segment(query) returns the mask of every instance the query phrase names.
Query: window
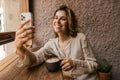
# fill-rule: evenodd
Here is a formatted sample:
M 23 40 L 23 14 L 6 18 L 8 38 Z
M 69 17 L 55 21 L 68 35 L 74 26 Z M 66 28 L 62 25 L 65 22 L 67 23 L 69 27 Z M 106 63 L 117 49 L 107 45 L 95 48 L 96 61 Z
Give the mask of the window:
M 0 32 L 3 32 L 4 30 L 4 28 L 2 24 L 3 22 L 2 23 L 3 19 L 3 9 L 1 5 L 1 0 L 0 1 Z M 4 48 L 5 46 L 4 45 L 0 45 L 0 59 L 1 61 L 4 57 L 5 59 L 5 52 Z
M 21 0 L 0 0 L 0 59 L 1 59 L 10 54 L 14 52 L 15 52 L 14 42 L 10 42 L 14 40 L 11 38 L 15 37 L 14 35 L 18 25 L 20 24 L 20 16 L 19 18 L 20 14 L 20 5 L 19 1 Z M 9 42 L 11 43 L 8 43 Z M 3 44 L 5 45 L 2 45 Z

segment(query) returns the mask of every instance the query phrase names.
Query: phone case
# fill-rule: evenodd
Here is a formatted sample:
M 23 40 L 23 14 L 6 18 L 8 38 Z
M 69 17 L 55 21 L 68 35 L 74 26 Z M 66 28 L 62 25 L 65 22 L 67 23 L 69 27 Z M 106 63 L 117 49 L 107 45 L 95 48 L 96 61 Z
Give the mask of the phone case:
M 21 14 L 21 24 L 28 20 L 30 20 L 30 22 L 24 26 L 29 26 L 27 27 L 32 26 L 32 13 L 28 12 L 24 12 L 22 13 Z M 32 43 L 33 43 L 32 39 L 28 41 L 25 43 L 25 47 L 26 46 L 32 47 Z

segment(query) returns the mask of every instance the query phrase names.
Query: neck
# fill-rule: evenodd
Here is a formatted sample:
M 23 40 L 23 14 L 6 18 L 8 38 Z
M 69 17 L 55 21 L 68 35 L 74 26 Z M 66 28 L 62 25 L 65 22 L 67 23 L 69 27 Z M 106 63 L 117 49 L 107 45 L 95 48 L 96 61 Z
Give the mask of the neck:
M 59 35 L 59 41 L 63 43 L 64 42 L 70 39 L 71 37 L 72 36 L 65 34 L 67 35 L 63 34 L 59 34 L 58 37 Z

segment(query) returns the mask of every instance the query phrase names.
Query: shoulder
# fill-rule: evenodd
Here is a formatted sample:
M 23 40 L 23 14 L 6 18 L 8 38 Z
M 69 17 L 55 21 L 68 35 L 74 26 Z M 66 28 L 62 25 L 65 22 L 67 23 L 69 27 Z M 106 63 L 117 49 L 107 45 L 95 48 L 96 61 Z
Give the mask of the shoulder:
M 85 40 L 86 39 L 86 35 L 83 33 L 77 33 L 77 34 L 76 38 L 81 40 Z
M 85 34 L 81 33 L 78 33 L 77 38 L 78 36 L 78 39 L 81 43 L 82 44 L 82 48 L 84 48 L 88 47 L 89 40 L 88 39 Z

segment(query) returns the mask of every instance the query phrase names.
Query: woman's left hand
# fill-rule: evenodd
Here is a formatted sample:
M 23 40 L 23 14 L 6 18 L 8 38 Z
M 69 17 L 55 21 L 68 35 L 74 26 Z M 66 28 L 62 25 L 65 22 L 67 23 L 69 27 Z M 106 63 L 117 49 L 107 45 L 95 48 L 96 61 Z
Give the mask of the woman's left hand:
M 63 58 L 61 62 L 62 70 L 67 71 L 73 68 L 73 60 L 70 58 L 64 58 L 64 60 Z

